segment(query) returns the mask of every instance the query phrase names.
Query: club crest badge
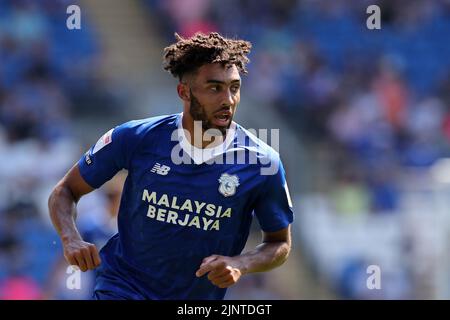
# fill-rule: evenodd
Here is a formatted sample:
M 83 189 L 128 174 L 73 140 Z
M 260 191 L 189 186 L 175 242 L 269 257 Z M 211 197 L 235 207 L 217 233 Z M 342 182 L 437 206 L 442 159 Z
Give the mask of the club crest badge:
M 232 196 L 236 193 L 236 189 L 239 185 L 239 177 L 236 175 L 230 175 L 224 172 L 218 180 L 220 184 L 218 190 L 223 196 L 227 197 Z

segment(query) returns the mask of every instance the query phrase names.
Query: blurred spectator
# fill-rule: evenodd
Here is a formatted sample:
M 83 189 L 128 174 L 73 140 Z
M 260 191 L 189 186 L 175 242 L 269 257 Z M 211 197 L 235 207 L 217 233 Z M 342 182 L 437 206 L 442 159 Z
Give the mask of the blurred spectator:
M 44 291 L 50 268 L 61 255 L 59 240 L 49 221 L 46 201 L 50 189 L 81 153 L 79 144 L 74 139 L 71 116 L 74 103 L 73 96 L 80 96 L 83 91 L 72 83 L 89 83 L 89 96 L 94 98 L 97 92 L 103 90 L 100 83 L 92 82 L 98 71 L 94 68 L 96 56 L 95 42 L 88 24 L 83 24 L 83 32 L 68 35 L 65 26 L 65 1 L 31 1 L 27 0 L 11 1 L 1 0 L 0 5 L 0 108 L 0 152 L 2 158 L 0 168 L 0 299 L 36 299 L 47 297 Z M 77 60 L 77 72 L 72 72 L 75 56 Z M 82 68 L 83 62 L 87 68 Z
M 25 264 L 22 258 L 24 254 L 23 249 L 18 239 L 13 236 L 0 239 L 0 261 L 4 259 L 1 264 L 7 266 L 6 275 L 0 276 L 0 300 L 34 300 L 42 298 L 41 290 L 38 284 L 32 277 L 24 274 L 22 269 Z

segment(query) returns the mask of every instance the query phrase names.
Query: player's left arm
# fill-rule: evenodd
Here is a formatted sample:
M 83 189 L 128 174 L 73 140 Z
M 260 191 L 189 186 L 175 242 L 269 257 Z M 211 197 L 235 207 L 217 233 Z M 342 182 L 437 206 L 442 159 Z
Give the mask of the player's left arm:
M 196 277 L 200 277 L 208 273 L 208 279 L 215 285 L 221 288 L 226 288 L 234 284 L 239 280 L 241 276 L 249 273 L 262 272 L 268 271 L 281 265 L 287 260 L 291 249 L 291 233 L 290 226 L 275 232 L 262 232 L 263 236 L 263 241 L 255 249 L 240 255 L 234 257 L 230 257 L 218 255 L 213 255 L 205 258 L 196 273 Z
M 278 170 L 267 176 L 264 184 L 255 203 L 254 212 L 263 231 L 263 238 L 262 243 L 253 250 L 237 256 L 231 257 L 226 256 L 214 255 L 205 258 L 196 273 L 198 277 L 208 274 L 208 279 L 215 285 L 221 288 L 226 288 L 236 283 L 243 274 L 268 271 L 283 264 L 287 259 L 291 249 L 291 231 L 290 226 L 293 220 L 292 202 L 289 193 L 286 181 L 284 168 L 278 156 L 273 159 L 277 165 Z

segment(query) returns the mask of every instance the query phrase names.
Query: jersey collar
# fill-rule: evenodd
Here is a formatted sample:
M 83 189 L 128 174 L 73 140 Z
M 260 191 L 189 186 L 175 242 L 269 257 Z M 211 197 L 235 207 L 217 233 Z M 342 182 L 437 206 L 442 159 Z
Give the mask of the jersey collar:
M 184 131 L 182 123 L 183 112 L 179 114 L 177 121 L 178 140 L 181 147 L 189 156 L 193 160 L 195 164 L 201 164 L 214 158 L 220 155 L 225 153 L 233 141 L 235 137 L 236 129 L 236 124 L 233 120 L 227 132 L 227 134 L 224 141 L 220 144 L 214 147 L 210 148 L 206 148 L 202 149 L 192 145 L 186 137 Z

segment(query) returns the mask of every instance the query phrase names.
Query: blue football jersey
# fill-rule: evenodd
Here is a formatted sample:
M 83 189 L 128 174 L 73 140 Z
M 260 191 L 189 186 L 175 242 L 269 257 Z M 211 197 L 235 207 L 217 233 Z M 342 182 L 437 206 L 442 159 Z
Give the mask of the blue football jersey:
M 100 292 L 111 292 L 120 297 L 131 299 L 223 299 L 226 291 L 213 285 L 205 276 L 198 278 L 195 273 L 204 258 L 214 254 L 229 256 L 239 255 L 246 243 L 254 214 L 263 230 L 270 233 L 287 227 L 293 220 L 292 206 L 285 178 L 285 173 L 278 153 L 244 128 L 233 122 L 223 142 L 214 148 L 199 149 L 190 145 L 182 129 L 182 113 L 127 122 L 110 130 L 79 160 L 78 165 L 82 176 L 89 185 L 98 188 L 123 168 L 129 171 L 124 185 L 118 217 L 118 231 L 100 251 L 102 263 L 97 269 L 95 291 Z

